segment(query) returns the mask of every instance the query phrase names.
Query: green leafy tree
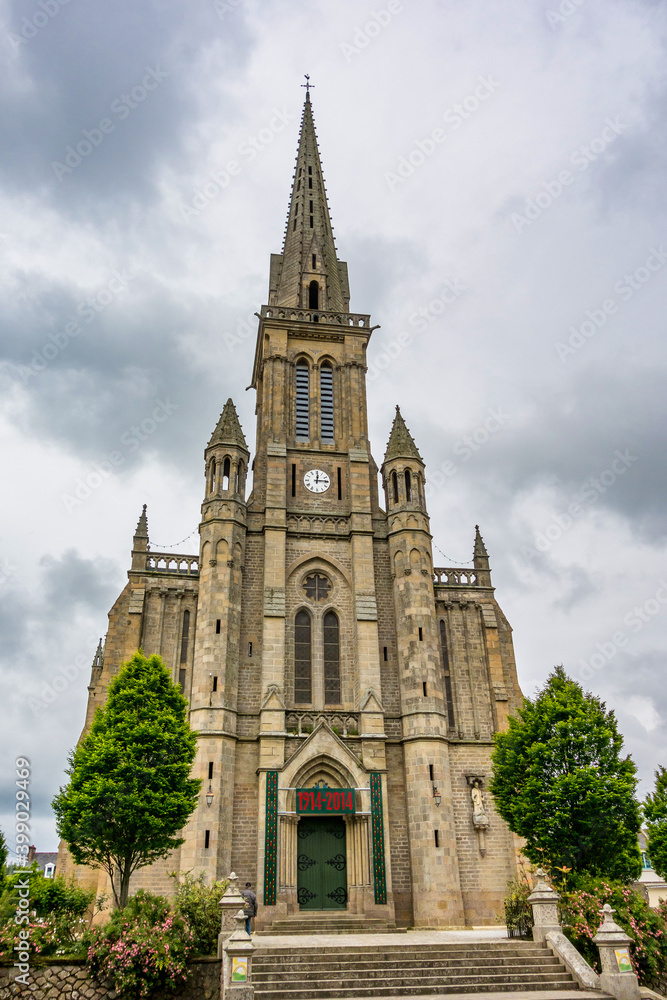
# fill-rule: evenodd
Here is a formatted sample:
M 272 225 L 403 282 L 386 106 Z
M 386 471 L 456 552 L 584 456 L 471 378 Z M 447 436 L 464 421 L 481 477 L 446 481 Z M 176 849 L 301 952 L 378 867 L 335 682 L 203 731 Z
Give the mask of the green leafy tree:
M 492 792 L 499 812 L 513 831 L 526 840 L 525 855 L 533 862 L 549 866 L 556 880 L 583 873 L 629 882 L 640 876 L 641 860 L 637 839 L 641 821 L 640 807 L 634 795 L 637 782 L 635 765 L 629 756 L 621 756 L 623 744 L 613 712 L 606 712 L 606 705 L 568 677 L 562 666 L 556 667 L 534 699 L 526 699 L 516 717 L 510 717 L 508 730 L 494 735 Z
M 76 863 L 103 868 L 110 876 L 116 906 L 122 909 L 127 902 L 130 877 L 135 870 L 155 862 L 183 843 L 178 834 L 195 807 L 201 782 L 189 777 L 196 750 L 196 737 L 186 721 L 186 702 L 158 656 L 147 658 L 139 651 L 125 664 L 111 684 L 106 705 L 97 711 L 89 732 L 70 756 L 69 784 L 61 789 L 53 802 L 59 834 L 64 838 Z
M 655 790 L 653 794 L 648 794 L 644 806 L 644 812 L 647 822 L 647 852 L 653 868 L 662 878 L 667 878 L 667 771 L 661 766 L 655 773 Z

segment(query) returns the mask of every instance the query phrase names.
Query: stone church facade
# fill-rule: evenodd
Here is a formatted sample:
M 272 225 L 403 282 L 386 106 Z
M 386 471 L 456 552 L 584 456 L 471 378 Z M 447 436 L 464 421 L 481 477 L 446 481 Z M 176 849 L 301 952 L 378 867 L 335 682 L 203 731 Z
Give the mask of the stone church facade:
M 137 526 L 127 584 L 110 612 L 108 634 L 93 663 L 86 728 L 117 670 L 139 648 L 160 655 L 188 700 L 190 724 L 199 737 L 194 773 L 203 783 L 198 806 L 183 832 L 184 844 L 169 859 L 137 873 L 131 885 L 169 894 L 173 869 L 203 871 L 211 881 L 235 871 L 258 888 L 260 928 L 335 914 L 379 926 L 454 927 L 493 923 L 501 912 L 506 883 L 516 867 L 513 836 L 494 810 L 488 786 L 492 737 L 521 702 L 509 625 L 494 596 L 487 552 L 477 528 L 471 568 L 434 568 L 425 493 L 425 464 L 397 406 L 381 470 L 382 507 L 378 493 L 378 472 L 368 442 L 365 376 L 371 317 L 349 311 L 348 266 L 337 259 L 312 114 L 307 91 L 282 254 L 271 255 L 268 303 L 261 308 L 252 380 L 258 398 L 252 493 L 245 488 L 251 455 L 232 401 L 228 400 L 205 451 L 205 485 L 198 556 L 151 551 L 145 507 Z M 103 890 L 105 876 L 79 867 L 77 877 Z M 75 870 L 65 848 L 61 847 L 60 872 Z

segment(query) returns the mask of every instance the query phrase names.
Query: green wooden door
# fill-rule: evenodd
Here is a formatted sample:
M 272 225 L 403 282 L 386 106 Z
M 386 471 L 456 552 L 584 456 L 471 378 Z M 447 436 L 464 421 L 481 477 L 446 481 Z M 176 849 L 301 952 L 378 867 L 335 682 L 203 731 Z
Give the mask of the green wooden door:
M 300 819 L 297 829 L 297 876 L 298 899 L 301 910 L 346 909 L 347 901 L 346 840 L 344 820 L 339 817 L 304 817 Z

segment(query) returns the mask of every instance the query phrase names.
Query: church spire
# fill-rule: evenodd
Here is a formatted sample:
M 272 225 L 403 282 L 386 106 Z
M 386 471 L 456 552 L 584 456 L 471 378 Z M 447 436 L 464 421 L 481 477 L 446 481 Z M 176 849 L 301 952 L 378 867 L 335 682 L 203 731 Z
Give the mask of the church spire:
M 230 396 L 225 404 L 215 429 L 208 444 L 209 448 L 217 444 L 231 444 L 248 451 L 247 445 L 233 401 Z
M 401 414 L 399 406 L 397 404 L 396 412 L 389 439 L 384 459 L 385 463 L 397 458 L 416 459 L 421 463 L 422 459 L 410 432 L 407 427 Z
M 309 84 L 307 86 L 294 177 L 282 254 L 272 255 L 269 304 L 316 310 L 347 312 L 349 308 L 349 290 L 346 263 L 338 261 L 331 223 L 311 105 Z
M 147 549 L 148 542 L 147 507 L 144 503 L 142 510 L 135 532 L 134 538 L 135 544 L 135 548 L 137 548 L 136 543 L 137 539 L 145 540 Z

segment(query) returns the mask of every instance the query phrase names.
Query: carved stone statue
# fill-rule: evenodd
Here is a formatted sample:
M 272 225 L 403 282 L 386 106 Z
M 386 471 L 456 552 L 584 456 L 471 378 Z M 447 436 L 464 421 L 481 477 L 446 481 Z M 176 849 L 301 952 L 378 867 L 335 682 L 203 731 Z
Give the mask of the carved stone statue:
M 473 808 L 473 824 L 476 830 L 484 830 L 488 828 L 489 824 L 489 820 L 485 810 L 482 790 L 480 781 L 476 778 L 472 784 L 471 793 L 471 797 Z

